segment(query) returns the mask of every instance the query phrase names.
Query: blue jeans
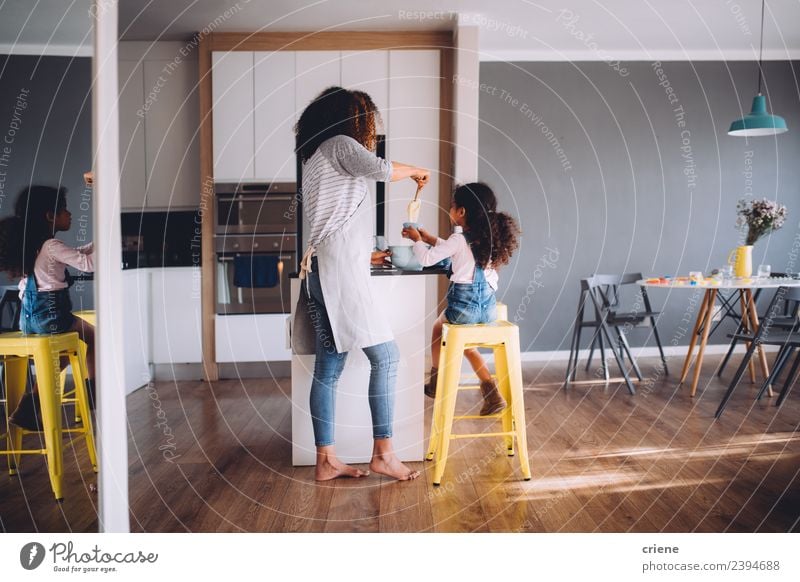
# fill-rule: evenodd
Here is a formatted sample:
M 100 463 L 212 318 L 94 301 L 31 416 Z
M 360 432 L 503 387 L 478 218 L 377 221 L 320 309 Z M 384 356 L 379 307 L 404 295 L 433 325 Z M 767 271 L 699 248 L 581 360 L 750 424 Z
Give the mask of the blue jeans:
M 312 261 L 312 270 L 306 280 L 311 297 L 309 308 L 316 335 L 316 354 L 314 374 L 310 394 L 310 407 L 316 447 L 334 445 L 334 434 L 335 400 L 337 383 L 346 363 L 348 352 L 337 352 L 335 345 L 322 291 L 315 257 Z M 384 343 L 362 348 L 370 363 L 370 374 L 368 398 L 373 427 L 373 439 L 391 438 L 392 434 L 395 388 L 399 358 L 399 351 L 394 340 Z

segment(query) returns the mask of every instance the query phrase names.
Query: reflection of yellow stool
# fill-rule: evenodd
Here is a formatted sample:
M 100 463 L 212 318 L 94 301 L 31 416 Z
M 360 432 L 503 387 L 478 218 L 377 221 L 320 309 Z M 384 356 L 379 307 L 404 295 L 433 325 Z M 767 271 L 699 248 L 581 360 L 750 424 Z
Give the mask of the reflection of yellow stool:
M 85 351 L 76 332 L 50 335 L 24 335 L 18 332 L 0 334 L 0 356 L 4 362 L 6 398 L 7 449 L 0 453 L 7 455 L 10 474 L 15 474 L 22 454 L 39 454 L 46 455 L 52 489 L 57 500 L 62 500 L 62 433 L 80 433 L 84 435 L 91 463 L 96 472 L 97 463 L 91 417 L 85 384 L 86 370 Z M 8 416 L 16 407 L 25 391 L 29 358 L 33 359 L 36 371 L 39 397 L 41 405 L 41 418 L 45 441 L 45 449 L 22 449 L 22 436 L 26 431 L 8 423 Z M 76 407 L 82 419 L 82 427 L 73 429 L 62 429 L 62 389 L 59 377 L 59 361 L 61 356 L 69 357 L 76 389 L 75 394 Z
M 493 437 L 504 437 L 508 456 L 514 456 L 514 438 L 519 448 L 521 470 L 525 480 L 529 480 L 531 476 L 528 458 L 518 326 L 506 321 L 507 311 L 504 305 L 498 305 L 498 321 L 489 324 L 471 325 L 460 325 L 444 324 L 439 362 L 439 370 L 427 460 L 435 460 L 433 484 L 439 485 L 444 472 L 451 440 L 462 438 Z M 457 391 L 465 389 L 476 389 L 480 387 L 460 385 L 462 359 L 465 348 L 493 348 L 498 389 L 509 404 L 505 410 L 497 414 L 483 417 L 476 415 L 455 416 Z M 503 431 L 467 434 L 452 434 L 453 421 L 462 419 L 501 419 Z

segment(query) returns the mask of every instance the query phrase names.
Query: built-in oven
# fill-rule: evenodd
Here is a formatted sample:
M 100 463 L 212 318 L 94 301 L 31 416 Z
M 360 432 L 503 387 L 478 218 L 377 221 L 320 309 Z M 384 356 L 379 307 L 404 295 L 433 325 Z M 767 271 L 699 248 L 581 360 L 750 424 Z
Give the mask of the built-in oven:
M 216 313 L 221 314 L 288 313 L 290 309 L 290 295 L 289 274 L 296 270 L 298 249 L 297 216 L 299 201 L 296 184 L 292 182 L 246 183 L 215 183 L 216 225 L 214 241 L 216 258 Z
M 288 313 L 290 309 L 290 296 L 289 273 L 294 270 L 297 258 L 296 251 L 296 234 L 253 234 L 249 235 L 215 235 L 216 267 L 216 313 L 223 315 L 265 313 Z
M 297 232 L 297 214 L 298 204 L 297 185 L 293 182 L 273 182 L 256 184 L 222 183 L 215 184 L 215 190 L 217 207 L 216 218 L 216 234 L 226 234 L 281 233 L 285 232 L 292 233 Z

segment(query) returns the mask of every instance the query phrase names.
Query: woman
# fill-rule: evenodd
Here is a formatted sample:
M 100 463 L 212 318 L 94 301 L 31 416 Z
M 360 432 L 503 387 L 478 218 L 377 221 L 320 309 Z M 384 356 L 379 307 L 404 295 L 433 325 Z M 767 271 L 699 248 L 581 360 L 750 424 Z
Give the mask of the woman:
M 364 477 L 370 473 L 342 463 L 336 456 L 334 442 L 334 406 L 336 386 L 350 350 L 362 349 L 370 362 L 369 403 L 372 418 L 374 445 L 369 470 L 401 480 L 415 479 L 420 474 L 401 463 L 391 447 L 394 395 L 399 353 L 382 308 L 371 292 L 370 262 L 381 263 L 389 253 L 371 252 L 374 209 L 367 185 L 367 180 L 392 181 L 411 178 L 423 185 L 429 180 L 429 170 L 395 162 L 389 162 L 375 156 L 377 109 L 367 94 L 332 86 L 320 94 L 303 112 L 296 126 L 297 150 L 303 164 L 303 208 L 310 223 L 309 246 L 303 258 L 301 271 L 316 335 L 316 361 L 310 396 L 310 407 L 316 447 L 316 480 L 323 481 L 343 477 Z

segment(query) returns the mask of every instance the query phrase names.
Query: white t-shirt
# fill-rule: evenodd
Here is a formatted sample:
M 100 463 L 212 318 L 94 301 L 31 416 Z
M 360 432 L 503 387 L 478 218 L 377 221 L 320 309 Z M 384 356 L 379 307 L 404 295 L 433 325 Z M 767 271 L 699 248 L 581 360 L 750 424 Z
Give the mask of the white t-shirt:
M 428 248 L 426 244 L 420 240 L 414 243 L 413 250 L 416 257 L 423 266 L 431 266 L 448 257 L 452 257 L 452 273 L 450 280 L 454 283 L 472 283 L 474 274 L 475 262 L 472 252 L 460 226 L 455 226 L 453 234 L 446 240 L 437 237 L 435 245 Z M 496 291 L 498 286 L 498 273 L 488 266 L 484 271 L 484 275 L 489 285 Z
M 44 242 L 35 261 L 34 270 L 38 291 L 54 291 L 68 287 L 64 274 L 65 267 L 70 266 L 83 272 L 94 272 L 94 260 L 93 243 L 74 248 L 57 239 L 53 238 Z M 18 288 L 22 299 L 27 283 L 27 275 L 21 279 Z

